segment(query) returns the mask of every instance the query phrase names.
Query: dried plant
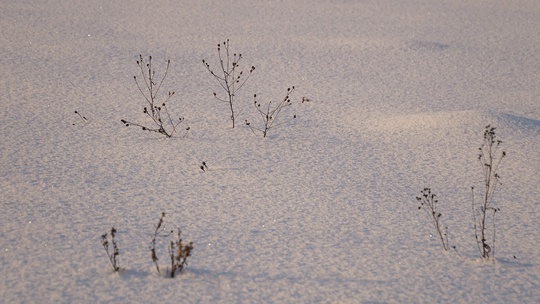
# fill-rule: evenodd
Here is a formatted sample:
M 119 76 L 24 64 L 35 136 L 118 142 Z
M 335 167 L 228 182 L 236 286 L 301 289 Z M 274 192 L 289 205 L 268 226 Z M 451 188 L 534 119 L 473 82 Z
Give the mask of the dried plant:
M 167 137 L 172 137 L 175 132 L 176 134 L 178 125 L 185 120 L 181 117 L 173 119 L 167 106 L 168 102 L 175 93 L 170 91 L 168 93 L 163 102 L 159 102 L 158 94 L 168 73 L 170 65 L 170 60 L 168 60 L 165 72 L 161 80 L 157 81 L 155 78 L 155 70 L 152 65 L 152 56 L 149 55 L 148 62 L 145 62 L 141 54 L 137 64 L 138 65 L 144 82 L 141 84 L 137 77 L 138 76 L 133 76 L 140 93 L 143 95 L 147 105 L 143 107 L 143 112 L 151 121 L 150 125 L 136 123 L 122 119 L 121 122 L 126 126 L 135 126 L 140 127 L 146 131 L 154 132 L 165 135 Z M 189 127 L 186 127 L 184 136 L 189 131 Z
M 506 155 L 505 151 L 499 152 L 499 148 L 503 141 L 497 139 L 495 131 L 496 128 L 489 125 L 484 128 L 483 142 L 479 149 L 478 159 L 482 167 L 484 186 L 482 197 L 479 203 L 475 202 L 474 187 L 471 187 L 472 193 L 472 209 L 474 224 L 475 236 L 480 254 L 483 259 L 495 258 L 496 227 L 495 220 L 496 213 L 500 211 L 500 208 L 496 207 L 493 199 L 497 185 L 501 184 L 498 171 L 501 161 Z M 487 241 L 490 234 L 491 236 L 491 241 Z
M 232 127 L 234 128 L 237 114 L 235 111 L 235 95 L 243 86 L 250 77 L 255 69 L 253 65 L 246 74 L 240 69 L 240 61 L 243 59 L 242 54 L 231 52 L 229 38 L 222 44 L 218 44 L 217 48 L 219 64 L 219 70 L 215 73 L 206 60 L 202 60 L 202 61 L 206 68 L 217 81 L 226 93 L 226 97 L 218 97 L 218 94 L 214 92 L 213 94 L 216 99 L 223 102 L 228 103 L 230 111 L 230 117 L 232 121 Z
M 296 118 L 296 115 L 292 115 L 290 119 L 282 122 L 278 122 L 282 110 L 292 105 L 290 95 L 294 92 L 295 88 L 293 85 L 292 88 L 288 88 L 285 96 L 280 102 L 274 103 L 270 101 L 263 107 L 261 103 L 257 101 L 257 94 L 254 95 L 254 106 L 260 117 L 261 121 L 260 126 L 255 126 L 250 122 L 246 119 L 245 124 L 251 129 L 253 133 L 260 132 L 265 138 L 272 127 L 273 128 L 279 126 L 291 121 L 292 119 Z M 301 101 L 304 102 L 304 99 Z
M 199 168 L 204 172 L 208 170 L 209 170 L 207 165 L 205 161 L 203 161 Z
M 85 123 L 88 123 L 88 119 L 79 112 L 78 111 L 74 111 L 74 113 L 78 115 L 81 120 Z M 73 125 L 75 125 L 74 123 Z
M 438 199 L 436 198 L 436 194 L 432 193 L 430 188 L 425 188 L 421 191 L 421 195 L 416 198 L 419 203 L 418 210 L 424 210 L 430 219 L 442 243 L 444 250 L 449 250 L 448 235 L 448 227 L 445 226 L 443 232 L 443 226 L 441 222 L 442 214 L 438 209 Z
M 152 238 L 150 247 L 152 260 L 155 265 L 158 272 L 159 274 L 160 272 L 158 261 L 159 260 L 156 253 L 156 240 L 158 236 L 162 236 L 161 233 L 165 230 L 162 226 L 164 221 L 165 214 L 163 211 L 160 218 L 155 230 Z
M 483 177 L 483 192 L 480 200 L 477 201 L 475 196 L 474 187 L 471 187 L 472 197 L 471 201 L 473 220 L 474 234 L 479 252 L 482 259 L 495 259 L 496 229 L 496 214 L 500 212 L 500 208 L 496 206 L 493 199 L 497 185 L 501 184 L 500 179 L 501 177 L 498 172 L 502 159 L 506 157 L 506 151 L 500 151 L 501 140 L 498 140 L 495 132 L 496 128 L 489 125 L 485 127 L 482 144 L 479 148 L 478 160 L 481 165 Z M 438 209 L 438 200 L 435 194 L 432 193 L 430 188 L 425 188 L 421 191 L 421 195 L 416 198 L 419 203 L 418 209 L 424 209 L 430 218 L 441 241 L 445 250 L 449 250 L 448 233 L 447 227 L 442 228 L 441 218 L 442 216 Z M 451 247 L 461 256 L 457 250 L 455 245 Z
M 113 227 L 110 231 L 112 248 L 110 250 L 109 245 L 108 234 L 106 233 L 101 236 L 101 243 L 106 252 L 114 272 L 116 272 L 120 270 L 118 258 L 119 256 L 119 252 L 118 245 L 115 238 L 116 233 L 116 229 Z
M 187 263 L 187 258 L 190 256 L 193 249 L 193 243 L 185 244 L 182 242 L 181 233 L 180 229 L 178 229 L 177 238 L 176 240 L 172 240 L 169 245 L 169 253 L 171 260 L 171 269 L 167 271 L 170 277 L 174 278 L 175 274 L 181 272 Z M 165 214 L 163 211 L 160 218 L 153 235 L 150 245 L 151 257 L 154 264 L 158 272 L 161 274 L 158 261 L 159 261 L 156 252 L 156 241 L 158 237 L 167 237 L 173 234 L 173 232 L 171 229 L 170 233 L 164 234 L 162 232 L 166 229 L 163 227 Z
M 187 257 L 191 256 L 191 252 L 193 249 L 193 243 L 185 244 L 182 241 L 181 234 L 181 230 L 178 228 L 177 239 L 170 242 L 169 251 L 171 262 L 170 278 L 174 278 L 176 271 L 180 273 L 183 269 L 185 264 L 187 266 Z

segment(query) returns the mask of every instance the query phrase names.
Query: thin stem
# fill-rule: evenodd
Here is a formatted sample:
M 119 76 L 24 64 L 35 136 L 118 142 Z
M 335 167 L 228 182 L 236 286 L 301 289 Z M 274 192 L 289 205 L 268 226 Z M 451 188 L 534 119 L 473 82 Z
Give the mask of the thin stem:
M 229 104 L 230 117 L 232 122 L 232 127 L 235 128 L 237 114 L 235 111 L 235 95 L 243 86 L 255 68 L 253 66 L 246 77 L 242 78 L 244 74 L 243 71 L 236 73 L 242 58 L 241 54 L 237 54 L 235 53 L 231 55 L 229 39 L 222 43 L 224 45 L 218 44 L 217 50 L 220 70 L 220 75 L 216 74 L 205 60 L 202 61 L 205 67 L 218 82 L 227 95 L 227 98 L 219 98 L 214 91 L 214 97 L 218 100 Z M 224 55 L 222 52 L 222 46 L 224 49 Z

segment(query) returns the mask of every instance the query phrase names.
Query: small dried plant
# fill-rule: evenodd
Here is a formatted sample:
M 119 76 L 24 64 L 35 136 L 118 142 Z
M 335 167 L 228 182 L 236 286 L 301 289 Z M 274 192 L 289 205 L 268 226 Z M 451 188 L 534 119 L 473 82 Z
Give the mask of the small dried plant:
M 165 229 L 162 227 L 164 220 L 165 214 L 163 211 L 160 218 L 155 230 L 150 244 L 151 256 L 152 260 L 155 265 L 158 272 L 159 274 L 160 272 L 158 261 L 159 260 L 156 253 L 156 240 L 158 236 L 163 236 L 162 233 Z
M 483 142 L 479 149 L 478 159 L 481 164 L 482 168 L 484 187 L 480 202 L 476 203 L 474 192 L 474 187 L 471 187 L 472 195 L 472 208 L 475 236 L 479 251 L 482 259 L 495 258 L 496 227 L 495 220 L 496 215 L 501 209 L 496 207 L 493 199 L 497 185 L 501 184 L 498 171 L 501 161 L 506 155 L 506 151 L 499 151 L 502 141 L 497 139 L 495 130 L 496 128 L 489 125 L 485 127 L 483 138 Z M 487 240 L 491 234 L 491 241 Z
M 190 256 L 193 249 L 193 243 L 185 244 L 182 242 L 181 233 L 180 229 L 178 229 L 177 238 L 176 240 L 172 240 L 169 245 L 169 253 L 171 260 L 171 267 L 170 272 L 167 268 L 168 275 L 172 278 L 174 278 L 175 274 L 181 272 L 187 263 L 187 258 Z M 159 262 L 158 264 L 159 259 L 156 253 L 156 241 L 158 237 L 167 237 L 173 234 L 172 229 L 169 233 L 163 234 L 163 231 L 166 229 L 163 227 L 165 214 L 163 211 L 160 218 L 153 235 L 151 241 L 150 245 L 151 257 L 154 264 L 159 274 L 160 273 Z
M 119 256 L 119 252 L 118 245 L 115 238 L 116 233 L 116 229 L 113 227 L 111 230 L 110 235 L 111 237 L 110 244 L 112 244 L 112 248 L 109 248 L 109 243 L 108 234 L 106 233 L 101 236 L 101 243 L 106 252 L 114 272 L 116 272 L 120 270 L 118 258 Z
M 209 171 L 209 169 L 205 161 L 203 161 L 201 165 L 198 167 L 203 171 L 201 172 L 206 172 L 208 169 Z
M 79 112 L 78 111 L 74 111 L 74 113 L 78 115 L 78 116 L 83 122 L 84 123 L 88 123 L 88 119 Z M 71 124 L 74 125 L 75 125 L 75 123 Z
M 436 198 L 436 194 L 432 193 L 431 188 L 425 188 L 421 191 L 421 195 L 416 197 L 419 204 L 418 209 L 420 210 L 424 210 L 430 219 L 442 243 L 444 250 L 449 251 L 448 234 L 448 227 L 445 226 L 443 231 L 443 226 L 441 221 L 442 213 L 438 209 L 438 199 Z
M 213 93 L 214 97 L 218 100 L 228 104 L 230 112 L 230 116 L 232 123 L 232 127 L 234 128 L 237 115 L 235 111 L 235 95 L 244 85 L 255 69 L 253 65 L 245 75 L 239 66 L 242 59 L 242 54 L 233 52 L 230 49 L 230 43 L 228 38 L 223 44 L 218 44 L 217 47 L 219 66 L 217 72 L 214 71 L 206 60 L 202 60 L 203 63 L 212 76 L 217 80 L 225 92 L 226 96 L 224 97 L 218 97 L 217 93 Z
M 155 132 L 164 135 L 169 138 L 173 136 L 173 134 L 177 132 L 177 126 L 185 120 L 181 117 L 173 119 L 168 109 L 167 104 L 175 92 L 168 91 L 164 101 L 160 102 L 158 96 L 163 83 L 167 76 L 170 65 L 170 60 L 168 60 L 165 72 L 161 80 L 157 81 L 155 78 L 155 70 L 152 65 L 152 56 L 149 56 L 147 63 L 142 56 L 142 54 L 137 62 L 144 82 L 138 80 L 137 76 L 133 76 L 140 93 L 143 95 L 147 105 L 143 107 L 143 112 L 151 121 L 150 125 L 136 123 L 122 119 L 121 122 L 126 126 L 136 126 L 141 128 L 146 131 Z M 189 132 L 189 127 L 186 127 L 184 137 L 188 130 Z
M 291 106 L 292 104 L 290 96 L 294 92 L 295 88 L 293 85 L 292 87 L 287 89 L 287 92 L 285 96 L 280 102 L 274 103 L 270 100 L 264 107 L 257 99 L 257 94 L 254 95 L 254 106 L 260 117 L 261 126 L 255 126 L 247 120 L 245 120 L 245 124 L 251 129 L 255 135 L 257 131 L 264 136 L 262 137 L 266 137 L 268 133 L 272 128 L 280 126 L 291 121 L 291 120 L 296 118 L 296 115 L 292 115 L 291 119 L 281 122 L 277 122 L 280 115 L 284 109 Z
M 180 273 L 183 269 L 185 264 L 187 266 L 187 257 L 191 256 L 191 252 L 193 249 L 193 243 L 191 242 L 188 244 L 184 244 L 181 237 L 181 230 L 178 228 L 177 239 L 170 242 L 169 251 L 171 262 L 170 278 L 174 278 L 176 272 Z

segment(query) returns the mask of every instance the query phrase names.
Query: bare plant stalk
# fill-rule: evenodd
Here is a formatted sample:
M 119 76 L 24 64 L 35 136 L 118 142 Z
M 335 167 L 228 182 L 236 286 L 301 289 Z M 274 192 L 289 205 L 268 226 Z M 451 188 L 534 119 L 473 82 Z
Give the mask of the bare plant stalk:
M 178 228 L 177 239 L 170 242 L 169 250 L 169 254 L 171 259 L 171 268 L 170 277 L 173 279 L 177 271 L 180 273 L 183 269 L 185 264 L 187 266 L 187 257 L 191 256 L 191 252 L 193 249 L 193 243 L 185 244 L 182 241 L 181 234 L 181 230 Z
M 82 121 L 86 123 L 87 121 L 88 123 L 88 119 L 80 113 L 78 111 L 74 111 L 74 113 L 78 115 Z
M 171 261 L 171 266 L 170 273 L 166 271 L 171 278 L 174 278 L 175 274 L 181 272 L 187 263 L 187 258 L 190 256 L 193 249 L 193 243 L 185 244 L 182 241 L 181 235 L 181 231 L 179 228 L 177 235 L 177 239 L 170 242 L 169 247 L 169 254 Z M 163 212 L 160 218 L 155 230 L 150 244 L 150 248 L 152 260 L 159 274 L 160 270 L 158 260 L 159 260 L 156 253 L 156 239 L 159 237 L 167 237 L 173 233 L 172 230 L 165 235 L 160 234 L 164 231 L 164 221 L 165 213 Z
M 165 228 L 161 228 L 164 220 L 165 214 L 163 211 L 160 218 L 155 230 L 152 238 L 150 247 L 152 260 L 155 265 L 158 272 L 159 274 L 160 272 L 159 266 L 158 264 L 158 260 L 159 260 L 156 253 L 156 239 L 164 229 Z
M 236 114 L 235 111 L 235 95 L 243 86 L 249 78 L 255 69 L 253 65 L 248 72 L 246 77 L 241 69 L 240 71 L 240 62 L 242 58 L 242 54 L 232 53 L 230 50 L 230 43 L 228 38 L 223 44 L 218 44 L 217 48 L 219 63 L 219 67 L 220 71 L 216 73 L 204 59 L 202 61 L 206 68 L 217 81 L 226 93 L 226 97 L 222 98 L 218 96 L 214 91 L 213 95 L 217 100 L 228 103 L 230 111 L 230 115 L 232 122 L 232 127 L 235 127 Z
M 416 197 L 417 201 L 421 204 L 418 207 L 419 210 L 422 209 L 425 211 L 434 226 L 437 233 L 442 243 L 444 250 L 449 251 L 448 235 L 447 231 L 448 229 L 446 226 L 443 233 L 441 220 L 442 214 L 438 210 L 438 199 L 436 199 L 436 194 L 432 193 L 430 188 L 424 188 L 421 192 L 421 196 Z
M 106 233 L 101 236 L 101 243 L 104 248 L 106 252 L 114 272 L 116 272 L 120 270 L 118 258 L 119 256 L 119 252 L 118 245 L 115 238 L 116 233 L 116 229 L 113 227 L 110 232 L 111 236 L 112 249 L 109 252 L 109 247 L 108 234 Z
M 248 127 L 249 126 L 253 133 L 256 131 L 262 133 L 265 138 L 269 130 L 273 128 L 284 124 L 297 117 L 294 115 L 290 120 L 279 123 L 276 123 L 283 109 L 287 107 L 292 105 L 290 95 L 294 92 L 295 88 L 293 85 L 292 87 L 287 89 L 287 92 L 284 98 L 279 102 L 273 105 L 271 100 L 267 105 L 263 107 L 257 100 L 257 94 L 254 95 L 254 105 L 260 117 L 261 121 L 261 127 L 256 127 L 251 124 L 247 119 L 245 122 Z
M 159 133 L 164 135 L 167 137 L 171 137 L 177 130 L 177 126 L 184 121 L 184 118 L 173 119 L 167 107 L 167 103 L 176 92 L 169 91 L 163 102 L 158 102 L 158 94 L 167 75 L 170 65 L 170 60 L 168 60 L 165 72 L 161 80 L 157 81 L 155 78 L 155 71 L 152 65 L 152 56 L 149 56 L 147 64 L 141 54 L 140 58 L 137 62 L 142 76 L 143 82 L 138 81 L 137 76 L 133 76 L 136 84 L 139 91 L 146 101 L 147 106 L 143 107 L 143 113 L 150 118 L 153 123 L 150 127 L 146 125 L 132 122 L 122 119 L 121 121 L 124 125 L 129 126 L 131 125 L 140 127 L 144 130 Z M 186 133 L 190 129 L 186 127 Z
M 498 172 L 499 167 L 502 160 L 506 155 L 505 150 L 499 154 L 498 150 L 502 141 L 496 139 L 495 127 L 489 125 L 484 128 L 483 142 L 479 150 L 478 160 L 481 162 L 484 182 L 484 191 L 479 206 L 476 205 L 474 194 L 474 186 L 472 189 L 472 204 L 475 236 L 482 259 L 494 258 L 495 254 L 495 239 L 496 235 L 495 216 L 500 209 L 494 206 L 493 199 L 496 187 L 500 182 L 500 176 Z M 491 226 L 488 222 L 488 213 L 492 212 Z M 489 234 L 493 235 L 490 243 L 487 239 Z

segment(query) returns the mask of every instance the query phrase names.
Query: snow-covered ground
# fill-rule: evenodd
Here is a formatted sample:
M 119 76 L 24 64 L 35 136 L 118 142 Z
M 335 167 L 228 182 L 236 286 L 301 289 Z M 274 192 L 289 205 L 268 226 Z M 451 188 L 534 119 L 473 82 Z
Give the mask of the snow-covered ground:
M 540 259 L 539 255 L 540 209 L 540 2 L 535 0 L 471 1 L 380 0 L 236 1 L 58 1 L 1 1 L 0 6 L 0 303 L 173 303 L 298 303 L 305 302 L 368 303 L 540 303 Z M 202 59 L 217 65 L 216 45 L 229 37 L 233 50 L 243 53 L 244 67 L 257 66 L 254 74 L 237 96 L 240 120 L 254 120 L 253 93 L 262 101 L 281 99 L 289 86 L 296 86 L 291 111 L 298 119 L 271 131 L 269 138 L 257 137 L 243 124 L 231 130 L 227 106 L 215 100 L 212 93 L 221 89 L 202 64 Z M 501 209 L 497 222 L 496 262 L 480 262 L 472 225 L 470 186 L 482 187 L 481 167 L 476 159 L 484 128 L 493 124 L 507 154 L 499 170 L 503 180 L 494 199 Z M 191 129 L 186 137 L 165 137 L 122 125 L 121 119 L 143 121 L 142 107 L 144 102 L 134 82 L 139 54 L 152 56 L 158 73 L 163 72 L 168 58 L 172 63 L 163 89 L 177 92 L 170 103 L 172 112 L 183 115 Z M 170 280 L 158 274 L 151 261 L 149 243 L 161 212 L 166 212 L 166 228 L 183 230 L 184 240 L 193 240 L 195 248 L 182 275 Z M 438 194 L 451 241 L 463 256 L 444 251 L 424 213 L 418 211 L 415 197 L 426 186 Z M 113 225 L 118 231 L 121 273 L 113 273 L 99 239 Z M 158 253 L 164 268 L 168 257 L 162 246 Z M 199 167 L 204 160 L 209 167 L 205 173 Z M 73 111 L 88 117 L 84 123 Z M 312 101 L 299 104 L 303 96 Z

